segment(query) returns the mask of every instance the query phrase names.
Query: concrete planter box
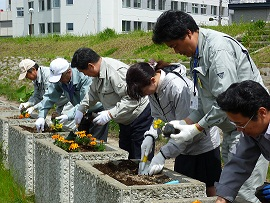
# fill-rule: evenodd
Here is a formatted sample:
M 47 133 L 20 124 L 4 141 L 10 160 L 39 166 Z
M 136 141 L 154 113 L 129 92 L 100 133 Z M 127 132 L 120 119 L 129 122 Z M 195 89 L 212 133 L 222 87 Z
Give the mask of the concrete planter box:
M 24 119 L 17 119 L 9 118 L 15 115 L 19 115 L 19 112 L 17 111 L 12 111 L 10 112 L 1 112 L 0 121 L 0 142 L 2 145 L 2 151 L 4 154 L 4 159 L 3 161 L 6 168 L 9 168 L 8 163 L 8 138 L 9 126 L 12 125 L 24 125 L 29 123 L 33 123 L 37 120 L 28 118 Z
M 128 203 L 151 202 L 155 202 L 159 200 L 167 200 L 174 199 L 187 198 L 206 197 L 205 191 L 206 189 L 205 184 L 201 182 L 187 177 L 166 168 L 163 171 L 163 173 L 174 180 L 178 180 L 181 182 L 178 184 L 170 185 L 166 184 L 148 185 L 141 185 L 127 186 L 123 184 L 93 167 L 94 164 L 99 163 L 105 163 L 105 161 L 96 161 L 92 162 L 86 161 L 77 161 L 75 170 L 74 183 L 75 187 L 74 196 L 74 202 L 87 203 L 92 202 L 113 203 Z
M 8 161 L 9 167 L 14 175 L 14 179 L 22 186 L 24 187 L 27 194 L 33 193 L 34 191 L 35 156 L 34 157 L 35 151 L 35 147 L 34 140 L 38 138 L 43 138 L 51 139 L 52 133 L 32 133 L 23 129 L 22 127 L 14 125 L 9 125 L 8 152 Z M 60 132 L 61 135 L 67 135 L 67 132 Z M 26 126 L 32 127 L 35 125 L 29 124 Z
M 79 202 L 74 200 L 74 190 L 78 191 L 77 190 L 74 185 L 74 177 L 75 161 L 80 160 L 87 160 L 91 161 L 98 160 L 107 160 L 128 159 L 128 152 L 124 151 L 117 147 L 114 147 L 106 143 L 106 150 L 102 152 L 73 152 L 69 153 L 54 145 L 52 140 L 44 140 L 38 139 L 35 143 L 36 148 L 35 149 L 35 203 L 42 203 L 46 202 L 55 203 L 68 203 Z M 88 202 L 90 201 L 88 198 Z

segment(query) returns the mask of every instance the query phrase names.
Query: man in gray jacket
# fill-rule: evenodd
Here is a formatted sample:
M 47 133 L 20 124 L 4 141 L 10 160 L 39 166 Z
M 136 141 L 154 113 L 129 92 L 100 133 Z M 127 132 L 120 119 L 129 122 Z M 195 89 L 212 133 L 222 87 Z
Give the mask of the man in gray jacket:
M 164 43 L 169 47 L 173 48 L 175 52 L 186 56 L 191 57 L 191 72 L 194 83 L 198 91 L 198 95 L 200 99 L 197 105 L 197 110 L 193 111 L 188 117 L 184 119 L 189 125 L 180 125 L 179 121 L 171 121 L 175 128 L 181 131 L 179 134 L 172 134 L 170 138 L 178 139 L 179 142 L 183 142 L 192 138 L 204 129 L 214 126 L 218 126 L 223 132 L 222 155 L 223 160 L 226 164 L 236 149 L 236 145 L 241 135 L 234 126 L 229 121 L 225 112 L 220 109 L 216 102 L 216 97 L 223 92 L 233 83 L 250 79 L 258 82 L 263 85 L 262 79 L 258 70 L 245 47 L 228 35 L 209 29 L 199 28 L 194 19 L 189 14 L 179 11 L 165 11 L 158 19 L 153 32 L 153 42 L 159 44 Z M 260 201 L 254 196 L 255 188 L 262 184 L 266 177 L 268 161 L 262 157 L 260 157 L 253 173 L 243 186 L 238 195 L 249 201 L 256 202 Z
M 75 67 L 86 75 L 93 77 L 93 79 L 88 93 L 80 104 L 76 113 L 75 120 L 77 124 L 81 122 L 82 116 L 85 111 L 100 101 L 102 103 L 105 110 L 99 113 L 97 117 L 93 121 L 98 125 L 104 125 L 112 119 L 119 124 L 120 129 L 119 136 L 119 147 L 129 152 L 129 159 L 141 159 L 141 145 L 144 138 L 144 132 L 149 129 L 153 119 L 151 116 L 150 107 L 147 97 L 143 97 L 140 101 L 133 100 L 127 95 L 126 88 L 126 73 L 129 66 L 118 60 L 110 58 L 100 57 L 96 52 L 89 48 L 79 48 L 74 54 L 72 59 L 71 66 Z M 153 157 L 153 153 L 149 158 Z
M 237 192 L 246 179 L 250 176 L 255 166 L 257 161 L 261 154 L 268 160 L 270 160 L 270 96 L 263 86 L 260 84 L 251 80 L 233 84 L 223 93 L 217 97 L 217 102 L 221 109 L 226 112 L 229 119 L 241 134 L 241 137 L 238 144 L 235 155 L 232 158 L 224 167 L 219 182 L 215 184 L 218 197 L 216 203 L 233 202 L 237 194 Z M 261 202 L 270 202 L 270 183 L 264 185 L 261 189 L 256 192 L 256 196 L 260 198 Z

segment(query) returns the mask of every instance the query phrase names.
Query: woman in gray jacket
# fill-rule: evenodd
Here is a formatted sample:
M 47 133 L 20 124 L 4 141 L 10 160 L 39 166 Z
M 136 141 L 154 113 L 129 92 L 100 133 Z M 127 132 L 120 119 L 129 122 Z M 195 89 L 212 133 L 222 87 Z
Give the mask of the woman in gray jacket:
M 171 65 L 160 62 L 155 65 L 151 65 L 143 62 L 132 65 L 129 69 L 126 77 L 128 88 L 128 95 L 132 98 L 138 100 L 143 96 L 148 95 L 150 103 L 152 117 L 167 122 L 174 120 L 181 120 L 188 116 L 192 110 L 191 102 L 195 102 L 192 96 L 194 89 L 192 81 L 186 77 L 186 69 L 184 65 L 179 65 L 172 71 L 166 74 L 164 70 L 170 67 L 173 69 Z M 188 141 L 182 144 L 177 143 L 177 141 L 170 139 L 166 145 L 161 148 L 159 153 L 153 158 L 149 167 L 149 175 L 159 173 L 162 169 L 166 159 L 176 157 L 175 161 L 174 170 L 180 173 L 201 181 L 206 183 L 207 190 L 206 192 L 208 196 L 214 196 L 215 194 L 214 182 L 219 180 L 219 178 L 221 171 L 221 165 L 219 145 L 220 145 L 220 136 L 217 127 L 214 127 L 199 134 L 191 140 Z M 141 147 L 141 154 L 147 156 L 153 149 L 153 143 L 158 136 L 157 131 L 152 125 L 149 130 L 145 133 L 145 138 Z

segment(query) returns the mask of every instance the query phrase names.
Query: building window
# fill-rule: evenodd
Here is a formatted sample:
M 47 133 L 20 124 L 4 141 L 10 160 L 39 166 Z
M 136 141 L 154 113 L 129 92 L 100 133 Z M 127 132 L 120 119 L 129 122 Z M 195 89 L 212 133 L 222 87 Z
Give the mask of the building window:
M 0 28 L 11 28 L 12 26 L 12 21 L 10 20 L 6 21 L 0 21 Z
M 47 24 L 48 33 L 52 33 L 52 24 L 50 23 Z
M 154 9 L 155 9 L 155 0 L 148 0 L 147 3 L 147 8 Z
M 141 8 L 141 0 L 134 0 L 134 8 Z
M 31 1 L 29 2 L 28 3 L 28 9 L 33 8 L 34 10 L 34 3 L 35 2 Z
M 53 7 L 56 8 L 60 7 L 60 0 L 53 0 Z
M 155 25 L 156 24 L 152 22 L 148 22 L 147 25 L 147 30 L 153 30 L 153 29 Z
M 172 1 L 171 4 L 171 10 L 178 10 L 178 2 L 176 1 Z
M 192 3 L 192 13 L 197 14 L 198 14 L 198 4 Z
M 39 0 L 39 11 L 44 11 L 45 9 L 45 4 L 44 0 Z
M 134 21 L 134 30 L 141 30 L 141 28 L 142 22 L 138 21 Z
M 51 8 L 51 0 L 47 0 L 47 10 L 50 10 Z
M 73 25 L 73 23 L 67 23 L 66 26 L 67 31 L 73 31 L 74 30 Z
M 131 5 L 130 0 L 122 0 L 122 7 L 125 7 L 123 8 L 127 7 L 131 7 Z
M 188 6 L 187 2 L 181 2 L 181 11 L 186 12 L 187 12 L 187 4 Z
M 221 16 L 225 16 L 225 7 L 222 7 Z
M 39 33 L 41 34 L 45 34 L 45 23 L 40 23 L 39 26 Z
M 207 9 L 207 5 L 203 4 L 201 4 L 201 14 L 206 14 Z
M 24 8 L 22 7 L 17 7 L 17 17 L 23 17 L 24 15 Z
M 73 0 L 66 0 L 66 4 L 69 5 L 73 5 Z
M 122 21 L 122 31 L 130 31 L 131 29 L 130 28 L 131 22 L 129 21 Z
M 217 15 L 217 6 L 211 6 L 211 15 Z
M 53 23 L 53 33 L 60 33 L 60 23 Z
M 165 4 L 166 0 L 159 0 L 158 9 L 161 10 L 165 10 Z
M 34 24 L 29 24 L 29 33 L 30 35 L 34 35 Z

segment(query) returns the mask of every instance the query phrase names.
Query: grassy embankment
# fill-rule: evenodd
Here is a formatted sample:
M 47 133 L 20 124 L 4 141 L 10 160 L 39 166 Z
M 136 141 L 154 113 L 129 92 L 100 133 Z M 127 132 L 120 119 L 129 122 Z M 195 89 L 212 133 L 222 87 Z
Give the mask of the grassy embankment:
M 41 65 L 48 66 L 51 60 L 57 57 L 63 57 L 70 61 L 71 58 L 75 50 L 81 47 L 90 47 L 102 56 L 106 56 L 118 59 L 129 64 L 136 62 L 138 60 L 147 61 L 152 58 L 162 60 L 169 62 L 189 62 L 187 57 L 174 54 L 173 50 L 163 45 L 154 45 L 151 40 L 152 32 L 133 32 L 129 34 L 116 34 L 111 30 L 107 30 L 95 36 L 84 36 L 78 37 L 69 35 L 65 36 L 53 35 L 45 37 L 25 37 L 0 39 L 1 46 L 0 59 L 0 65 L 1 69 L 0 76 L 0 95 L 4 95 L 10 100 L 17 100 L 18 96 L 16 90 L 23 85 L 27 86 L 27 91 L 31 91 L 32 85 L 27 80 L 19 81 L 17 80 L 18 74 L 18 63 L 23 58 L 30 58 L 37 61 Z M 4 170 L 1 164 L 0 171 L 0 178 L 1 182 L 0 187 L 0 202 L 22 202 L 33 201 L 26 199 L 24 194 L 21 189 L 13 181 L 9 171 Z M 230 26 L 224 26 L 212 27 L 210 28 L 224 32 L 232 36 L 236 36 L 243 33 L 252 28 L 252 24 L 234 24 Z M 263 51 L 255 54 L 251 54 L 253 59 L 259 67 L 261 63 L 270 62 L 269 54 L 270 48 L 268 48 Z

